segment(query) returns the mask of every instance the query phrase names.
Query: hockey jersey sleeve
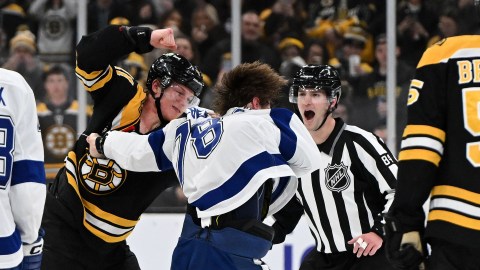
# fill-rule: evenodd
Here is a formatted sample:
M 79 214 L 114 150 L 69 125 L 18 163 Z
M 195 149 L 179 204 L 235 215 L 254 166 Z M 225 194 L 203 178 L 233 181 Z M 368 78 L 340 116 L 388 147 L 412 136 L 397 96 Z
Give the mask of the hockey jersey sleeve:
M 11 188 L 9 193 L 10 203 L 15 224 L 20 233 L 22 242 L 27 243 L 32 243 L 37 239 L 43 213 L 44 204 L 46 195 L 45 174 L 43 161 L 44 157 L 43 147 L 40 130 L 39 131 L 38 120 L 33 92 L 25 80 L 20 75 L 16 79 L 25 90 L 18 92 L 25 93 L 25 96 L 20 95 L 17 96 L 19 104 L 18 109 L 13 128 L 15 132 L 12 170 L 11 179 Z
M 346 130 L 353 130 L 352 134 L 360 137 L 363 139 L 358 139 L 358 143 L 354 143 L 354 151 L 349 151 L 357 153 L 360 162 L 355 163 L 359 171 L 368 182 L 368 189 L 366 187 L 365 198 L 370 208 L 373 212 L 378 213 L 374 218 L 374 226 L 371 230 L 382 236 L 382 226 L 381 222 L 383 218 L 380 214 L 388 212 L 394 199 L 398 167 L 397 160 L 389 150 L 383 141 L 373 134 L 352 126 L 347 126 Z
M 449 60 L 446 54 L 456 51 L 451 48 L 447 50 L 441 47 L 449 47 L 448 38 L 446 43 L 442 46 L 434 45 L 425 51 L 417 67 L 415 78 L 411 81 L 408 104 L 408 120 L 402 138 L 401 148 L 399 154 L 399 164 L 398 183 L 394 202 L 391 209 L 402 222 L 407 230 L 422 230 L 424 225 L 425 215 L 422 206 L 429 196 L 436 177 L 436 171 L 442 157 L 445 141 L 445 121 L 446 117 L 445 102 L 445 87 L 447 83 L 447 64 L 444 60 Z
M 317 161 L 320 160 L 320 154 L 312 137 L 299 118 L 289 110 L 283 109 L 272 109 L 270 115 L 276 125 L 280 131 L 280 138 L 279 149 L 281 154 L 298 177 L 308 174 L 320 168 Z
M 116 25 L 112 25 L 91 34 L 83 36 L 76 48 L 76 75 L 82 82 L 85 88 L 90 94 L 94 102 L 94 111 L 86 131 L 87 134 L 94 132 L 100 133 L 105 127 L 106 123 L 110 123 L 124 107 L 135 97 L 141 94 L 145 95 L 142 90 L 138 90 L 138 84 L 131 75 L 124 70 L 112 65 L 117 61 L 128 54 L 136 50 L 135 44 L 131 41 L 126 33 L 126 28 Z

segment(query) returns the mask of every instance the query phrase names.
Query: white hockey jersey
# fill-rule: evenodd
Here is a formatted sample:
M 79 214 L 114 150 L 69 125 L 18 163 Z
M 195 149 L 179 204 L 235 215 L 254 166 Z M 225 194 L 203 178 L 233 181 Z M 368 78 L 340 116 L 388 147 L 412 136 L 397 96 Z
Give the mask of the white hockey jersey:
M 33 91 L 21 75 L 15 72 L 0 68 L 0 268 L 11 268 L 17 266 L 23 259 L 22 243 L 32 243 L 37 240 L 46 196 L 45 175 L 43 160 L 44 156 L 42 140 L 39 128 Z
M 174 168 L 189 203 L 196 207 L 199 219 L 224 214 L 237 208 L 249 200 L 265 181 L 271 178 L 275 181 L 269 214 L 276 212 L 292 198 L 297 187 L 297 178 L 318 169 L 320 156 L 315 143 L 299 118 L 287 109 L 247 110 L 233 107 L 224 117 L 207 119 L 190 114 L 191 117 L 174 120 L 163 129 L 146 136 L 117 132 L 110 132 L 105 141 L 104 152 L 107 157 L 114 159 L 122 168 L 135 171 L 156 171 Z

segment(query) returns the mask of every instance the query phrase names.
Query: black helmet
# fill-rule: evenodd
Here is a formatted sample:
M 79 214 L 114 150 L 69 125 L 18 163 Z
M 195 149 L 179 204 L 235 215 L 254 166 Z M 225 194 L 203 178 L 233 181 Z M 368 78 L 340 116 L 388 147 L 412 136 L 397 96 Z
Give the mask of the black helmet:
M 149 92 L 154 96 L 152 89 L 152 84 L 155 79 L 160 79 L 162 88 L 164 89 L 170 86 L 170 84 L 174 81 L 187 87 L 193 91 L 195 96 L 198 97 L 201 93 L 205 85 L 201 74 L 197 67 L 192 65 L 187 59 L 180 55 L 175 53 L 168 53 L 164 54 L 154 61 L 150 68 L 147 79 L 146 84 Z
M 330 103 L 335 97 L 337 100 L 337 105 L 341 95 L 341 82 L 338 71 L 331 66 L 327 65 L 306 65 L 301 68 L 296 74 L 293 78 L 293 82 L 290 88 L 289 95 L 289 101 L 292 103 L 297 103 L 298 93 L 299 89 L 311 88 L 318 90 L 324 90 Z

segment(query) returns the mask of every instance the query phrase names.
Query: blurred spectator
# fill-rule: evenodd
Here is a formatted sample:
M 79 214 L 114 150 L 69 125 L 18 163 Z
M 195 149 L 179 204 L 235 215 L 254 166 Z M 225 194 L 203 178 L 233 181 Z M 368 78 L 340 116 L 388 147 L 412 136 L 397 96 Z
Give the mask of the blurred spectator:
M 293 79 L 294 75 L 299 71 L 302 66 L 306 65 L 306 63 L 302 56 L 304 45 L 302 41 L 294 37 L 296 35 L 292 34 L 291 36 L 287 36 L 280 41 L 277 47 L 280 54 L 282 61 L 279 70 L 280 75 L 288 79 L 290 83 Z M 283 90 L 282 88 L 281 94 L 275 102 L 275 107 L 287 108 L 294 111 L 295 106 L 292 106 L 292 103 L 289 102 L 289 83 Z
M 438 16 L 433 9 L 428 5 L 428 1 L 418 0 L 402 0 L 397 7 L 397 40 L 399 40 L 401 51 L 406 53 L 401 57 L 406 63 L 413 67 L 415 67 L 426 48 L 430 35 L 434 33 L 437 28 Z
M 269 65 L 278 70 L 279 64 L 279 59 L 274 49 L 263 43 L 261 39 L 262 35 L 262 23 L 257 13 L 252 11 L 248 11 L 242 15 L 241 30 L 241 63 L 252 62 L 258 60 Z M 230 56 L 231 51 L 230 38 L 228 38 L 219 42 L 207 52 L 203 59 L 205 59 L 200 66 L 200 70 L 208 76 L 214 85 L 220 75 L 232 68 Z
M 279 43 L 277 47 L 279 51 L 282 62 L 279 69 L 279 74 L 290 80 L 300 69 L 302 66 L 306 65 L 306 61 L 302 58 L 302 54 L 304 47 L 303 42 L 297 38 L 288 36 L 282 39 Z
M 177 49 L 173 52 L 175 52 L 185 57 L 191 63 L 195 65 L 198 65 L 200 56 L 199 53 L 198 49 L 193 41 L 190 37 L 184 35 L 180 35 L 175 37 L 175 41 L 177 45 Z
M 308 41 L 306 46 L 304 50 L 304 58 L 307 64 L 314 64 L 318 65 L 322 64 L 326 64 L 329 62 L 330 58 L 328 51 L 323 40 L 319 39 L 312 39 Z
M 131 16 L 131 7 L 127 6 L 120 0 L 90 0 L 87 6 L 87 29 L 88 33 L 91 33 L 101 29 L 105 28 L 113 18 L 118 17 L 122 17 L 126 18 L 130 20 Z
M 302 40 L 304 39 L 304 35 L 303 31 L 298 31 L 298 29 L 302 29 L 307 19 L 307 13 L 304 8 L 302 0 L 277 0 L 272 7 L 264 10 L 260 16 L 265 23 L 264 32 L 269 41 L 273 46 L 277 46 L 283 37 L 293 32 L 296 32 L 298 37 Z
M 146 88 L 146 81 L 148 73 L 148 68 L 145 63 L 143 55 L 133 52 L 127 56 L 127 57 L 120 61 L 117 65 L 124 69 L 136 80 L 140 83 L 145 90 Z
M 431 37 L 427 43 L 427 47 L 428 47 L 445 38 L 462 34 L 459 23 L 459 14 L 457 9 L 448 7 L 441 14 L 439 18 L 438 29 L 437 34 Z
M 216 9 L 210 4 L 206 4 L 198 7 L 193 11 L 191 21 L 192 25 L 191 36 L 193 40 L 196 44 L 200 52 L 205 52 L 212 47 L 217 43 L 222 40 L 228 38 L 228 34 L 226 32 L 224 28 L 220 23 Z M 200 57 L 203 62 L 203 59 L 201 55 Z
M 385 122 L 387 113 L 386 94 L 387 56 L 387 40 L 385 34 L 378 36 L 375 43 L 375 53 L 376 63 L 375 61 L 373 72 L 361 78 L 357 86 L 354 90 L 351 122 L 350 123 L 368 131 L 373 132 L 375 128 Z M 396 66 L 397 86 L 395 91 L 396 99 L 396 114 L 397 144 L 401 139 L 401 134 L 405 126 L 407 114 L 406 109 L 410 81 L 414 74 L 414 69 L 407 64 L 399 57 L 401 52 L 398 46 L 396 48 L 397 68 Z
M 459 13 L 458 18 L 459 27 L 463 34 L 480 34 L 480 17 L 477 12 L 477 8 L 474 5 L 474 0 L 457 0 L 456 2 Z
M 372 67 L 367 63 L 363 61 L 361 55 L 367 43 L 368 35 L 362 27 L 358 26 L 350 26 L 343 37 L 342 51 L 335 57 L 329 60 L 329 64 L 334 67 L 340 72 L 340 76 L 346 80 L 355 89 L 360 78 L 372 72 Z
M 9 49 L 9 45 L 10 41 L 15 35 L 18 29 L 17 28 L 21 25 L 27 24 L 27 20 L 26 13 L 23 7 L 16 2 L 18 1 L 10 0 L 0 0 L 0 28 L 3 28 L 3 30 L 6 35 L 6 39 L 7 49 Z
M 47 177 L 47 181 L 52 181 L 60 168 L 63 166 L 64 159 L 68 152 L 73 146 L 78 136 L 77 125 L 78 105 L 77 101 L 70 98 L 69 89 L 69 74 L 67 74 L 67 69 L 59 65 L 54 65 L 46 71 L 43 75 L 44 88 L 46 93 L 44 101 L 37 104 L 37 111 L 44 145 L 45 163 L 45 169 Z M 91 115 L 91 108 L 87 108 L 87 112 Z
M 171 28 L 174 30 L 174 34 L 175 36 L 180 35 L 184 35 L 184 32 L 182 31 L 183 23 L 184 19 L 181 13 L 176 9 L 171 9 L 162 14 L 159 19 L 159 28 Z
M 350 26 L 360 25 L 365 28 L 372 22 L 377 20 L 377 12 L 376 8 L 379 1 L 367 0 L 333 0 L 329 1 L 311 1 L 307 9 L 309 12 L 309 20 L 307 23 L 305 31 L 310 38 L 317 38 L 324 39 L 329 53 L 332 57 L 336 55 L 342 44 L 342 38 Z M 367 40 L 365 47 L 361 55 L 363 60 L 370 63 L 373 59 L 372 50 L 373 42 Z M 381 22 L 385 25 L 385 20 Z
M 134 1 L 133 4 L 135 5 L 133 8 L 134 11 L 132 15 L 131 22 L 132 20 L 132 25 L 137 25 L 152 26 L 156 27 L 157 26 L 159 22 L 159 17 L 158 19 L 156 8 L 152 1 L 148 0 L 144 0 L 140 1 Z
M 38 22 L 37 43 L 39 57 L 44 62 L 63 62 L 73 64 L 74 58 L 73 48 L 74 46 L 74 34 L 75 32 L 73 20 L 76 18 L 77 8 L 76 4 L 74 0 L 34 0 L 30 6 L 29 13 Z
M 7 44 L 8 44 L 7 40 L 7 36 L 4 30 L 0 26 L 0 66 L 2 66 L 4 64 L 7 59 L 9 55 L 9 52 Z
M 20 29 L 14 37 L 10 41 L 10 55 L 9 57 L 2 67 L 8 69 L 15 71 L 21 74 L 29 84 L 34 92 L 35 97 L 37 101 L 42 99 L 44 96 L 43 85 L 42 81 L 43 65 L 36 54 L 36 46 L 35 35 L 26 27 L 19 27 Z

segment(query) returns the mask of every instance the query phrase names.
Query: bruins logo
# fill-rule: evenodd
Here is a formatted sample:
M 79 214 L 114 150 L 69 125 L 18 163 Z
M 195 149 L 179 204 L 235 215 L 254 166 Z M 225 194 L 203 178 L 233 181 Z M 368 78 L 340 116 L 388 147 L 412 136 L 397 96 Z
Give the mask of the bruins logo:
M 332 191 L 340 192 L 348 188 L 350 184 L 350 178 L 348 174 L 348 167 L 343 164 L 343 161 L 340 165 L 334 164 L 333 166 L 330 164 L 328 164 L 327 168 L 325 168 L 325 183 L 327 188 Z
M 68 152 L 73 146 L 75 142 L 76 137 L 75 132 L 76 131 L 69 126 L 65 125 L 51 125 L 45 132 L 45 143 L 44 143 L 46 150 L 56 157 L 62 158 L 66 156 Z
M 78 168 L 80 177 L 80 181 L 85 188 L 87 190 L 96 195 L 104 195 L 115 191 L 124 183 L 127 175 L 127 172 L 123 169 L 113 160 L 92 158 L 89 154 L 85 154 L 79 162 Z

